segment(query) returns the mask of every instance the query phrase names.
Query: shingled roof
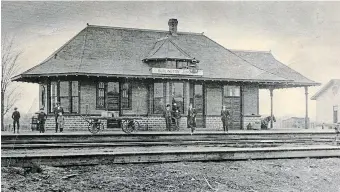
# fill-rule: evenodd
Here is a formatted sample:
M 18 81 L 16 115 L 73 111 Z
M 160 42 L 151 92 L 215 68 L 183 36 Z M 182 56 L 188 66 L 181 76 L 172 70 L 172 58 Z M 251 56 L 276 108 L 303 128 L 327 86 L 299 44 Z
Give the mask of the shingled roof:
M 149 55 L 144 59 L 144 61 L 153 60 L 162 60 L 160 59 L 168 60 L 166 59 L 173 60 L 183 60 L 190 61 L 194 59 L 193 57 L 192 57 L 188 54 L 171 40 L 172 39 L 171 36 L 167 36 L 167 37 L 161 39 L 156 42 L 154 47 L 151 51 Z
M 259 68 L 267 71 L 278 76 L 293 80 L 295 83 L 308 84 L 312 85 L 319 84 L 305 77 L 296 71 L 292 69 L 286 65 L 282 63 L 275 58 L 270 51 L 257 51 L 237 50 L 230 50 L 233 52 L 237 55 L 246 60 L 250 63 Z
M 43 76 L 86 75 L 125 77 L 134 77 L 155 78 L 159 77 L 152 74 L 149 65 L 142 60 L 146 58 L 165 56 L 161 51 L 154 51 L 159 40 L 170 35 L 169 31 L 165 31 L 125 28 L 110 27 L 89 25 L 81 31 L 42 63 L 13 78 L 13 80 L 20 81 L 33 81 L 29 79 Z M 271 59 L 263 59 L 263 54 L 258 54 L 262 59 L 252 58 L 243 59 L 240 52 L 235 53 L 227 49 L 200 33 L 192 33 L 178 32 L 176 36 L 172 36 L 171 39 L 163 39 L 164 44 L 173 45 L 177 50 L 170 48 L 174 51 L 167 57 L 176 57 L 189 59 L 195 58 L 201 62 L 197 66 L 204 71 L 204 75 L 199 77 L 179 77 L 182 78 L 190 78 L 212 80 L 245 81 L 258 82 L 281 82 L 315 84 L 315 82 L 309 80 L 291 69 L 283 73 L 275 67 L 279 65 L 286 70 L 285 65 Z M 266 66 L 264 69 L 260 66 Z

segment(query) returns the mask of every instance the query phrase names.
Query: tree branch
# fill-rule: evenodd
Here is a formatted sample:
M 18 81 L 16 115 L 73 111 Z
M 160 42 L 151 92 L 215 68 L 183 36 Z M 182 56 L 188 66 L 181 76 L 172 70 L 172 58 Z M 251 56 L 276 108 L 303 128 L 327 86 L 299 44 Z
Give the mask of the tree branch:
M 19 71 L 19 67 L 20 67 L 19 63 L 17 62 L 19 57 L 20 57 L 21 53 L 20 51 L 16 51 L 14 47 L 15 43 L 14 42 L 14 38 L 8 38 L 8 36 L 4 35 L 2 40 L 1 49 L 1 76 L 2 74 L 1 83 L 1 92 L 3 97 L 1 99 L 1 106 L 4 108 L 0 111 L 2 111 L 1 118 L 3 120 L 4 115 L 7 114 L 10 109 L 14 106 L 16 102 L 20 99 L 21 93 L 21 92 L 17 90 L 18 86 L 11 88 L 12 83 L 11 79 L 13 75 Z

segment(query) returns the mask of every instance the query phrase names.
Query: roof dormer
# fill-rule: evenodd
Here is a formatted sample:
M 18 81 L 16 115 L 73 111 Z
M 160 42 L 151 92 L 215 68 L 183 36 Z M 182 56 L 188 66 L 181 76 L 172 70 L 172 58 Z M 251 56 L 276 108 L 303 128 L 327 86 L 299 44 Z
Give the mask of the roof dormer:
M 199 61 L 195 59 L 195 58 L 191 56 L 174 42 L 171 37 L 168 36 L 161 39 L 156 42 L 153 48 L 149 53 L 143 60 L 144 62 L 148 63 L 151 67 L 166 68 L 173 68 L 182 69 L 197 68 L 197 63 L 199 63 Z

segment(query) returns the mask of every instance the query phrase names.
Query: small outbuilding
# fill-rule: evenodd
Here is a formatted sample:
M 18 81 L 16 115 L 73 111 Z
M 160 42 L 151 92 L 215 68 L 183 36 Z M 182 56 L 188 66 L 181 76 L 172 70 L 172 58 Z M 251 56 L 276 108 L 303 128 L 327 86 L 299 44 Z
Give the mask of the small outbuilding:
M 311 99 L 316 101 L 316 120 L 318 124 L 323 124 L 323 123 L 327 124 L 338 123 L 340 122 L 340 115 L 339 111 L 340 101 L 340 79 L 332 79 L 319 90 L 315 95 L 311 97 Z

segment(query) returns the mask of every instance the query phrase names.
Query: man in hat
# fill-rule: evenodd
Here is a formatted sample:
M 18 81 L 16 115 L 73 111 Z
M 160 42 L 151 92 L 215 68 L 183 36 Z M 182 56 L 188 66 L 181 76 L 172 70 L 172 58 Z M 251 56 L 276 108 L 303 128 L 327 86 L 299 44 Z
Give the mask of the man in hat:
M 44 108 L 41 108 L 38 114 L 38 121 L 39 131 L 40 133 L 44 133 L 45 131 L 45 122 L 47 118 L 47 116 L 45 112 L 44 113 Z
M 60 105 L 60 102 L 58 101 L 55 108 L 54 109 L 55 121 L 56 125 L 55 130 L 56 134 L 58 131 L 58 122 L 57 122 L 59 114 L 62 113 L 63 115 L 64 111 L 63 109 Z
M 17 133 L 19 133 L 20 124 L 19 122 L 20 118 L 20 114 L 19 111 L 16 110 L 19 108 L 15 107 L 14 110 L 13 114 L 12 112 L 13 126 L 14 132 L 15 134 L 16 126 L 17 124 Z
M 164 117 L 166 121 L 166 131 L 171 131 L 171 124 L 172 116 L 172 112 L 170 108 L 170 104 L 168 104 L 167 103 L 166 108 L 164 112 Z
M 221 114 L 221 118 L 223 126 L 223 130 L 224 132 L 227 131 L 228 133 L 228 122 L 230 117 L 230 113 L 229 112 L 226 108 L 227 107 L 223 105 L 222 107 Z
M 193 134 L 193 133 L 196 128 L 196 118 L 197 112 L 195 108 L 194 108 L 192 103 L 190 103 L 189 106 L 188 111 L 187 122 L 188 128 L 192 129 L 191 130 L 191 134 Z
M 181 112 L 180 114 L 179 106 L 177 106 L 177 104 L 173 99 L 172 114 L 172 118 L 175 124 L 175 131 L 179 131 L 179 121 L 181 117 Z

